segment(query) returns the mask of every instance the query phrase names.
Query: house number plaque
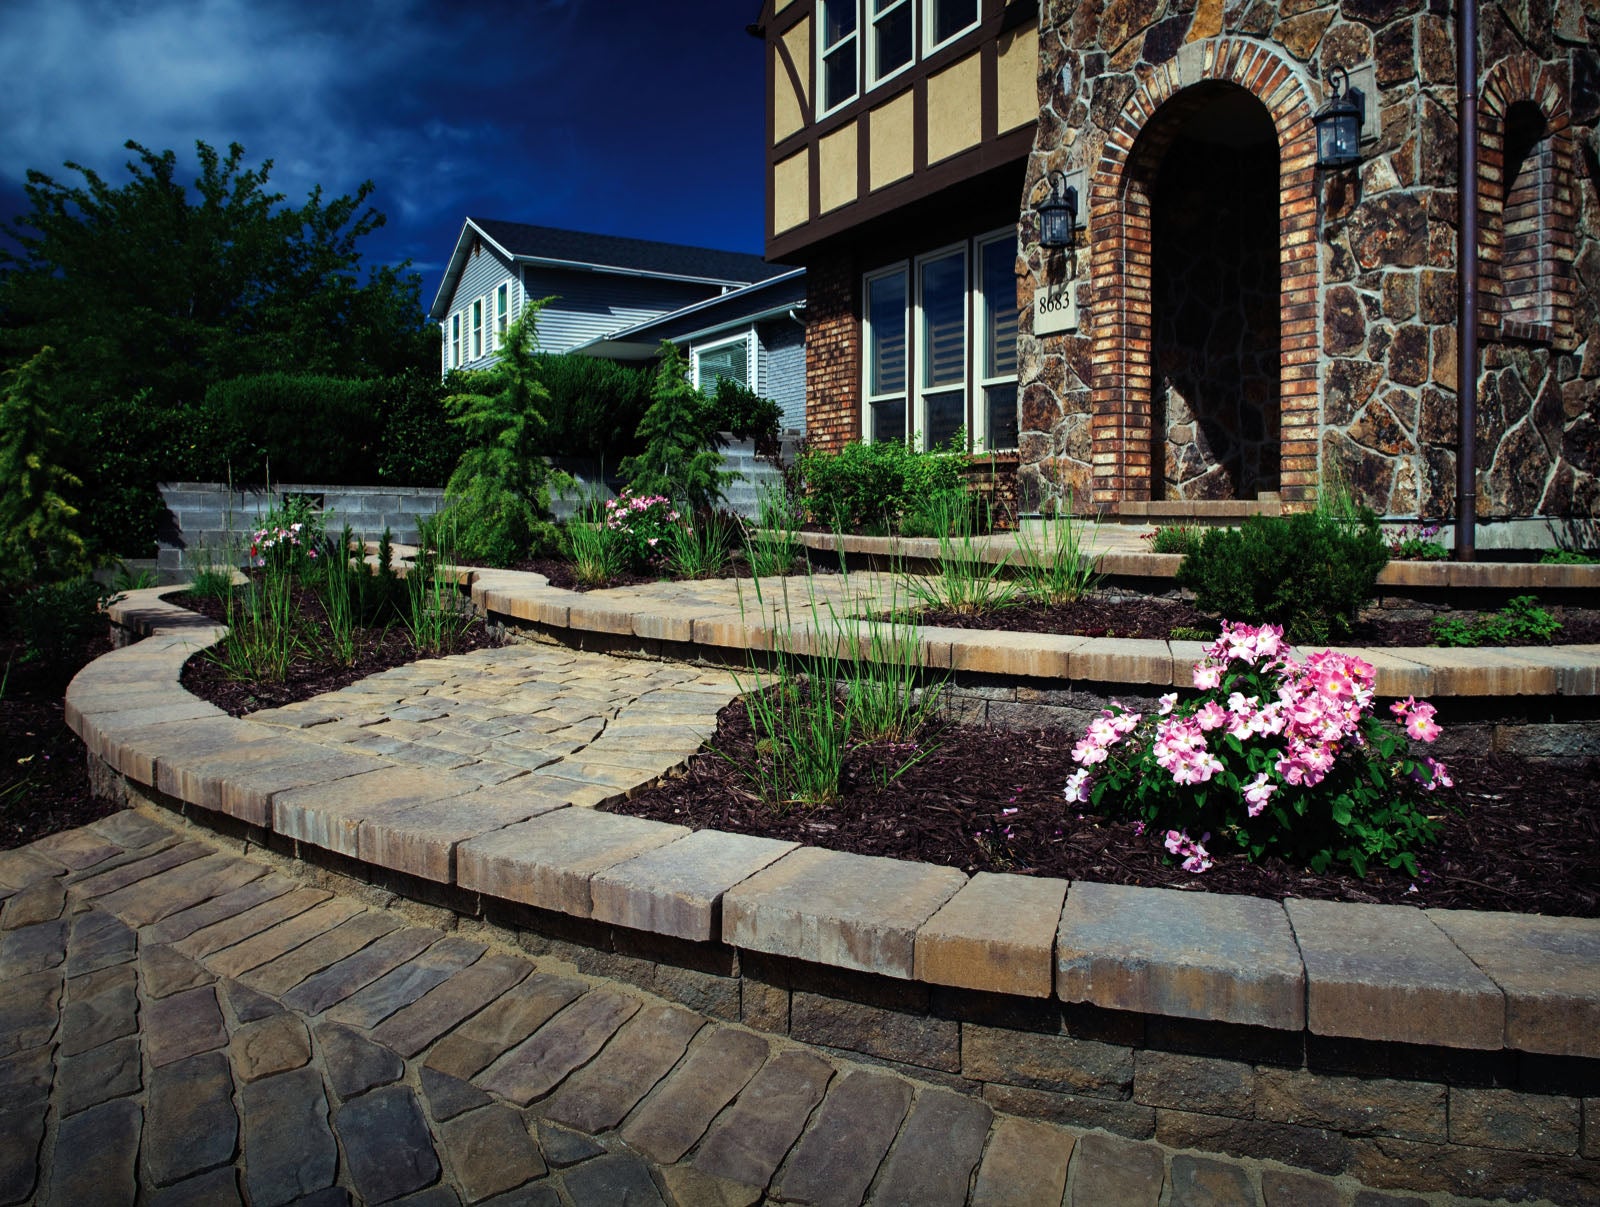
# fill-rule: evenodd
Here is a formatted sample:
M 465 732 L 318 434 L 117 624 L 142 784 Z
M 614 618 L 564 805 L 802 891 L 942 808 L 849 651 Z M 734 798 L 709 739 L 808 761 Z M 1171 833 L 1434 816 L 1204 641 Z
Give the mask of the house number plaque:
M 1079 326 L 1078 308 L 1073 280 L 1069 280 L 1035 293 L 1034 298 L 1033 328 L 1035 335 L 1043 335 L 1076 331 Z

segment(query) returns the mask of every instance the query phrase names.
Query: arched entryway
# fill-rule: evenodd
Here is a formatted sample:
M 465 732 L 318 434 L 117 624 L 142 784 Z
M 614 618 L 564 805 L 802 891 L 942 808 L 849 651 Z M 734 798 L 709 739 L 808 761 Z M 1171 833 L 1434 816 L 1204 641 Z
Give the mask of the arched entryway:
M 1278 152 L 1275 129 L 1264 106 L 1240 87 L 1219 83 L 1190 89 L 1158 112 L 1134 148 L 1133 159 L 1152 158 L 1143 168 L 1151 177 L 1152 498 L 1203 500 L 1250 499 L 1279 491 L 1280 277 L 1278 259 Z
M 1248 499 L 1277 490 L 1288 503 L 1314 498 L 1317 475 L 1319 317 L 1317 299 L 1313 134 L 1309 99 L 1297 70 L 1272 47 L 1241 38 L 1187 46 L 1174 63 L 1145 82 L 1127 102 L 1091 178 L 1090 242 L 1095 293 L 1093 423 L 1095 498 L 1098 503 L 1157 498 Z

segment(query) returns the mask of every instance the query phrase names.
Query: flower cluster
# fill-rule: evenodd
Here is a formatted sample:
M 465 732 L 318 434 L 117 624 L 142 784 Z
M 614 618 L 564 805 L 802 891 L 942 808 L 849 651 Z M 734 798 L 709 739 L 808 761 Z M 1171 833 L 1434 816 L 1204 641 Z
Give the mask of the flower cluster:
M 1412 528 L 1408 525 L 1402 526 L 1386 537 L 1390 558 L 1394 560 L 1443 560 L 1448 557 L 1448 551 L 1439 537 L 1441 526 L 1435 523 Z
M 631 563 L 640 566 L 648 563 L 672 527 L 680 522 L 680 513 L 664 495 L 634 495 L 626 488 L 619 497 L 606 501 L 603 519 L 604 527 L 612 533 L 624 548 Z
M 302 542 L 301 535 L 305 526 L 300 521 L 286 525 L 271 524 L 252 532 L 249 554 L 257 566 L 265 566 L 267 557 L 275 551 L 279 554 L 287 554 L 291 557 L 302 550 L 306 557 L 314 560 L 317 556 L 317 550 L 308 533 L 306 541 Z
M 1404 737 L 1374 716 L 1375 669 L 1357 657 L 1328 649 L 1299 661 L 1288 652 L 1281 627 L 1226 623 L 1192 674 L 1199 697 L 1181 705 L 1176 691 L 1162 696 L 1154 716 L 1132 711 L 1115 702 L 1092 721 L 1071 754 L 1075 767 L 1064 792 L 1071 802 L 1124 807 L 1166 832 L 1166 848 L 1192 872 L 1204 871 L 1214 863 L 1205 845 L 1214 833 L 1233 839 L 1253 858 L 1269 849 L 1306 858 L 1317 870 L 1336 857 L 1362 871 L 1370 856 L 1411 867 L 1411 848 L 1431 835 L 1437 823 L 1416 809 L 1406 790 L 1453 786 L 1444 765 L 1431 758 L 1412 759 L 1404 739 L 1430 743 L 1440 735 L 1433 705 L 1408 699 L 1390 706 Z M 1196 842 L 1190 830 L 1207 832 Z

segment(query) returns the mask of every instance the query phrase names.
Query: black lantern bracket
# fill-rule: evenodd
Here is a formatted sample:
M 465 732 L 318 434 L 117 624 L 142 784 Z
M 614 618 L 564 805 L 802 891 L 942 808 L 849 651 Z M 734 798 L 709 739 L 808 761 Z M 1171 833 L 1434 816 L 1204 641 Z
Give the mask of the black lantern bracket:
M 1039 244 L 1049 258 L 1062 252 L 1067 264 L 1066 282 L 1076 278 L 1077 252 L 1083 241 L 1086 200 L 1086 174 L 1081 168 L 1069 171 L 1053 170 L 1047 173 L 1048 192 L 1034 207 L 1039 225 Z
M 1376 78 L 1374 65 L 1367 64 L 1357 68 L 1354 75 L 1344 67 L 1335 67 L 1328 77 L 1331 94 L 1326 102 L 1312 117 L 1316 133 L 1317 168 L 1335 170 L 1357 166 L 1361 160 L 1360 144 L 1376 136 L 1369 113 L 1368 96 L 1375 93 Z

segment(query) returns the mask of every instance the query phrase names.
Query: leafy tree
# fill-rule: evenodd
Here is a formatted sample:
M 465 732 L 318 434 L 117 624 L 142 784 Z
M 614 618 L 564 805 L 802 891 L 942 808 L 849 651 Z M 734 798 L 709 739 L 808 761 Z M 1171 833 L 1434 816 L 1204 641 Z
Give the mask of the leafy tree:
M 0 582 L 49 581 L 73 577 L 89 570 L 86 545 L 77 528 L 78 510 L 65 501 L 61 490 L 80 484 L 60 463 L 65 437 L 53 418 L 50 375 L 56 359 L 54 350 L 46 346 L 24 365 L 3 375 L 4 387 L 0 392 Z
M 652 403 L 640 423 L 637 434 L 644 451 L 621 462 L 620 471 L 636 494 L 661 494 L 696 512 L 710 511 L 723 496 L 722 489 L 733 476 L 722 470 L 723 458 L 717 447 L 715 433 L 704 430 L 707 413 L 702 397 L 686 377 L 686 366 L 677 348 L 668 341 L 661 342 L 660 362 L 652 392 Z
M 464 430 L 467 446 L 445 488 L 459 551 L 466 556 L 504 565 L 526 555 L 553 534 L 548 518 L 549 490 L 556 476 L 545 457 L 543 406 L 550 396 L 538 378 L 535 352 L 537 316 L 549 298 L 531 303 L 507 331 L 498 362 L 493 368 L 460 377 L 467 391 L 446 397 L 445 404 L 453 413 L 453 422 Z
M 247 168 L 242 147 L 232 143 L 225 154 L 198 142 L 199 175 L 190 187 L 177 180 L 177 156 L 129 142 L 128 181 L 116 187 L 90 169 L 69 162 L 76 184 L 30 170 L 25 187 L 30 211 L 0 228 L 13 247 L 0 247 L 0 368 L 16 368 L 48 344 L 63 353 L 56 380 L 61 419 L 78 457 L 70 467 L 86 484 L 72 496 L 90 522 L 91 544 L 126 551 L 150 540 L 159 507 L 154 488 L 157 478 L 223 474 L 197 415 L 208 384 L 229 378 L 289 368 L 305 372 L 376 378 L 435 363 L 438 336 L 427 326 L 419 298 L 420 280 L 404 267 L 381 267 L 361 278 L 358 242 L 386 221 L 368 202 L 373 184 L 327 201 L 318 187 L 296 208 L 268 188 L 271 161 Z

